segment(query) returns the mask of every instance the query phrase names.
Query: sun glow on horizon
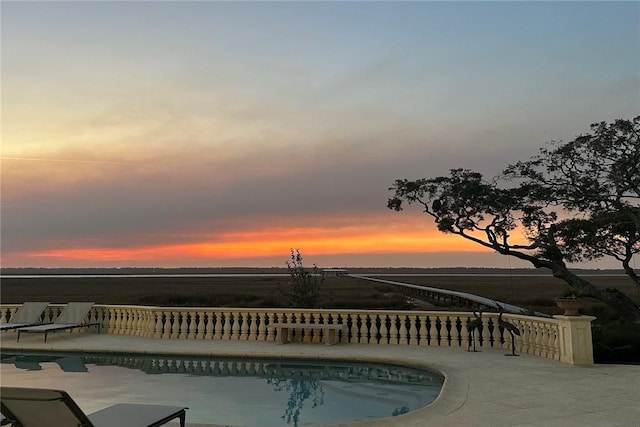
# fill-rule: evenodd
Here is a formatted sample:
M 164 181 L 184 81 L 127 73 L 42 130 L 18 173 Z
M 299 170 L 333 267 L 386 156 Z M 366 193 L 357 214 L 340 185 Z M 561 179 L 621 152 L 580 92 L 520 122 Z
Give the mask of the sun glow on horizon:
M 175 244 L 144 245 L 128 247 L 98 247 L 84 246 L 28 252 L 22 255 L 26 258 L 43 262 L 50 261 L 74 263 L 91 261 L 95 263 L 112 262 L 127 263 L 134 262 L 153 262 L 166 263 L 180 259 L 221 260 L 282 256 L 286 256 L 291 248 L 299 248 L 303 253 L 316 255 L 345 254 L 421 253 L 436 252 L 472 252 L 483 251 L 481 247 L 452 236 L 447 236 L 437 232 L 425 233 L 408 230 L 390 232 L 389 230 L 363 232 L 363 230 L 343 231 L 339 233 L 332 229 L 311 229 L 279 230 L 266 230 L 229 233 L 214 240 Z

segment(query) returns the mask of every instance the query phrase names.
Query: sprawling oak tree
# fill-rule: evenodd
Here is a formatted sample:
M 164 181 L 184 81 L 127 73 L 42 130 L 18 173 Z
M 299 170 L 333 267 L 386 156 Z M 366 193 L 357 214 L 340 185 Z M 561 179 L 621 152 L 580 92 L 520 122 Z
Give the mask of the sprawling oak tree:
M 440 231 L 457 235 L 498 252 L 530 262 L 535 268 L 545 268 L 572 287 L 605 302 L 625 317 L 640 322 L 640 308 L 627 296 L 618 290 L 600 288 L 570 271 L 566 263 L 610 256 L 619 260 L 629 277 L 638 284 L 638 277 L 631 265 L 632 256 L 640 251 L 640 116 L 632 120 L 617 120 L 609 124 L 604 122 L 591 125 L 591 131 L 567 143 L 553 142 L 532 159 L 509 166 L 498 177 L 487 180 L 479 173 L 466 169 L 453 169 L 448 176 L 412 180 L 400 179 L 389 189 L 396 193 L 388 202 L 389 209 L 402 210 L 404 203 L 422 205 L 425 213 L 434 219 Z

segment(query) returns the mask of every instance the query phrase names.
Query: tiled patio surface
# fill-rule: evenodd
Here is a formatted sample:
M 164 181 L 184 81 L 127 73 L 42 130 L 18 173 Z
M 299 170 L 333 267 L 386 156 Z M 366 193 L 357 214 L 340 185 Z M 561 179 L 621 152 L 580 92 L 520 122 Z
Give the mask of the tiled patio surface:
M 297 344 L 277 345 L 270 342 L 236 341 L 166 340 L 87 333 L 61 333 L 50 335 L 46 345 L 39 334 L 22 336 L 20 343 L 15 343 L 15 333 L 2 333 L 1 350 L 51 350 L 60 351 L 139 352 L 156 354 L 237 355 L 279 357 L 328 358 L 399 363 L 424 366 L 441 372 L 447 377 L 441 396 L 429 406 L 399 417 L 342 425 L 382 427 L 386 426 L 419 427 L 462 426 L 577 427 L 640 426 L 640 366 L 616 365 L 597 365 L 590 367 L 575 367 L 532 356 L 506 357 L 503 350 L 484 349 L 480 352 L 470 353 L 461 348 L 347 344 L 328 346 L 313 344 Z M 201 425 L 187 424 L 192 427 Z

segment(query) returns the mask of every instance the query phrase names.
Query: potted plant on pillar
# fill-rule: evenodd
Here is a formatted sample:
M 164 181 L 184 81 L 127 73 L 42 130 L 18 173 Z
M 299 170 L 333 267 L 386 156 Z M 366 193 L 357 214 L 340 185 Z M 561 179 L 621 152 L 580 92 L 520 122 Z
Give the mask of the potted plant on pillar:
M 584 306 L 584 296 L 581 290 L 571 288 L 567 288 L 563 293 L 561 297 L 556 298 L 556 303 L 558 307 L 565 310 L 563 315 L 568 316 L 580 316 L 579 309 Z

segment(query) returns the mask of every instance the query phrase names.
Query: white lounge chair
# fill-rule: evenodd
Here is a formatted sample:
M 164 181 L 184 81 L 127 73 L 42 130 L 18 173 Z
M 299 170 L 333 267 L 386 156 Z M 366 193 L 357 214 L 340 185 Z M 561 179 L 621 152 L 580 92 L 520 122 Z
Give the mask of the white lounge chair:
M 89 312 L 95 303 L 91 302 L 69 302 L 53 323 L 26 327 L 18 328 L 17 342 L 20 338 L 20 334 L 24 332 L 31 333 L 44 333 L 44 342 L 46 342 L 48 333 L 60 330 L 69 330 L 91 326 L 97 326 L 99 333 L 100 323 L 96 322 L 92 323 L 86 323 L 85 320 Z
M 42 323 L 41 320 L 42 314 L 49 304 L 48 302 L 24 302 L 20 308 L 13 314 L 7 323 L 0 324 L 0 330 L 10 330 Z
M 181 427 L 185 427 L 186 407 L 180 406 L 151 405 L 143 404 L 117 404 L 88 415 L 84 413 L 68 393 L 61 390 L 9 387 L 2 386 L 0 390 L 0 408 L 3 415 L 15 427 L 122 427 L 155 427 L 163 425 L 172 420 L 178 418 Z

